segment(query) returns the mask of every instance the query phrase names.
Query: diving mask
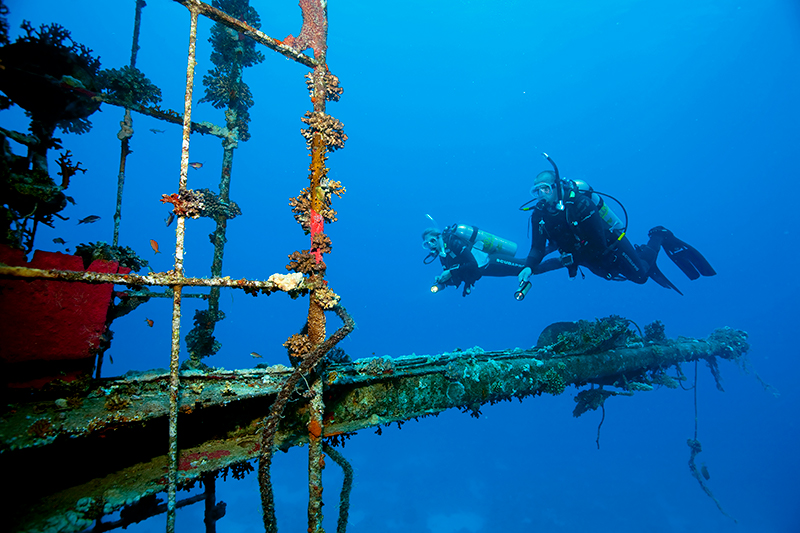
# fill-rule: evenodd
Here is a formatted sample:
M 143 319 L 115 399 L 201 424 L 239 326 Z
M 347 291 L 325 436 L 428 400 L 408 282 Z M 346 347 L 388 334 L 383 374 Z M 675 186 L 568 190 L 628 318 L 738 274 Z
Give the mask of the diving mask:
M 533 186 L 530 191 L 531 195 L 535 199 L 546 199 L 552 192 L 553 188 L 551 184 L 547 183 L 540 183 Z
M 444 245 L 440 235 L 430 234 L 423 240 L 422 245 L 424 249 L 434 254 L 444 257 L 445 254 L 444 249 Z

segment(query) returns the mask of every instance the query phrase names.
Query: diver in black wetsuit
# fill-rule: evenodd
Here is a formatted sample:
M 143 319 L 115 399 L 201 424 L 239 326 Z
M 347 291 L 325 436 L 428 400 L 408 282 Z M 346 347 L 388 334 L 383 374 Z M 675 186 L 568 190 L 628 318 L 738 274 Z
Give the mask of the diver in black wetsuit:
M 515 243 L 488 233 L 475 227 L 463 224 L 455 224 L 442 231 L 434 227 L 428 228 L 422 233 L 423 247 L 430 252 L 424 261 L 427 265 L 438 257 L 443 267 L 443 272 L 435 279 L 430 291 L 437 292 L 447 286 L 459 287 L 464 282 L 462 295 L 466 296 L 470 294 L 475 283 L 483 276 L 517 276 L 525 266 L 525 259 L 513 257 L 518 247 Z M 532 272 L 537 274 L 563 267 L 558 257 L 538 262 Z M 555 250 L 551 248 L 547 253 Z
M 545 255 L 548 242 L 554 244 L 561 253 L 562 263 L 567 267 L 570 277 L 575 277 L 579 266 L 584 266 L 598 276 L 611 280 L 629 280 L 641 285 L 651 278 L 662 286 L 682 293 L 661 273 L 656 264 L 657 253 L 663 247 L 670 258 L 692 281 L 701 276 L 714 276 L 716 272 L 701 254 L 691 246 L 678 239 L 668 230 L 659 225 L 648 232 L 649 240 L 645 245 L 634 247 L 625 235 L 626 228 L 596 193 L 584 183 L 560 179 L 556 165 L 549 156 L 543 154 L 553 165 L 555 171 L 544 171 L 537 175 L 531 192 L 536 203 L 531 216 L 533 231 L 532 244 L 524 268 L 519 274 L 520 288 L 516 298 L 520 301 L 530 287 L 529 276 Z

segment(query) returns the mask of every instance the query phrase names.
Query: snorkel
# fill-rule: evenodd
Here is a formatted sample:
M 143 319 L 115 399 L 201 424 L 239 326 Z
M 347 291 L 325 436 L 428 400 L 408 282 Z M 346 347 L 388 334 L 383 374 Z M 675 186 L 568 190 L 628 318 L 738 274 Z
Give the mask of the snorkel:
M 555 179 L 553 186 L 556 189 L 557 201 L 555 206 L 557 210 L 562 211 L 564 210 L 563 195 L 560 175 L 557 166 L 551 157 L 545 153 L 541 154 L 550 162 L 554 169 Z M 534 199 L 528 201 L 519 207 L 519 210 L 524 211 L 528 211 L 535 208 L 535 207 L 544 205 L 544 201 L 542 199 L 534 197 Z M 534 207 L 529 205 L 535 202 Z
M 423 232 L 423 248 L 429 250 L 430 252 L 423 260 L 423 264 L 429 264 L 435 260 L 438 257 L 444 258 L 446 254 L 444 243 L 441 237 L 442 233 L 438 225 L 431 215 L 426 214 L 426 218 L 430 220 L 433 224 L 433 227 L 430 227 Z M 434 235 L 436 238 L 436 242 L 435 246 L 431 245 L 429 247 L 428 242 Z
M 563 201 L 560 175 L 557 166 L 553 160 L 548 154 L 543 152 L 542 155 L 550 162 L 553 167 L 555 174 L 555 181 L 554 186 L 556 189 L 557 199 L 556 208 L 560 211 L 564 211 L 564 206 Z

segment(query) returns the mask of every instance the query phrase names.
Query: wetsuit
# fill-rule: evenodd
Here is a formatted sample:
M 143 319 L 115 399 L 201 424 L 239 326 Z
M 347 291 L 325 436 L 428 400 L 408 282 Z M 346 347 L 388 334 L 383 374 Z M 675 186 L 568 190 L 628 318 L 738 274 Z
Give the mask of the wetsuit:
M 489 255 L 479 251 L 473 252 L 473 245 L 467 240 L 455 234 L 452 228 L 447 228 L 442 233 L 441 237 L 445 247 L 446 257 L 439 257 L 444 270 L 451 270 L 451 276 L 446 284 L 458 287 L 463 281 L 465 294 L 469 293 L 473 285 L 483 276 L 497 277 L 512 276 L 517 276 L 526 265 L 523 259 L 500 255 Z M 558 259 L 549 259 L 543 262 L 538 262 L 536 268 L 532 269 L 534 274 L 538 274 L 563 267 Z M 479 266 L 475 253 L 484 255 Z
M 590 195 L 572 187 L 565 191 L 564 210 L 558 210 L 554 207 L 543 202 L 535 207 L 531 216 L 533 235 L 531 248 L 524 266 L 534 269 L 546 254 L 548 240 L 556 246 L 562 255 L 562 259 L 569 272 L 570 277 L 574 277 L 580 265 L 584 266 L 597 275 L 607 279 L 620 280 L 627 279 L 643 285 L 647 280 L 650 267 L 655 261 L 660 242 L 653 248 L 642 246 L 638 252 L 626 237 L 618 238 L 619 234 L 609 230 L 609 225 L 604 221 Z

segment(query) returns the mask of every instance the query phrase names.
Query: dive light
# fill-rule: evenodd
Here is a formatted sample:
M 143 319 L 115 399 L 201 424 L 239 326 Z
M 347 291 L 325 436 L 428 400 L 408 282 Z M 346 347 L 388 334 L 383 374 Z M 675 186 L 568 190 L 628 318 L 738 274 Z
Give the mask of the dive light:
M 518 301 L 522 301 L 525 297 L 531 288 L 532 284 L 529 280 L 524 280 L 526 281 L 521 282 L 518 290 L 514 294 L 514 298 Z

